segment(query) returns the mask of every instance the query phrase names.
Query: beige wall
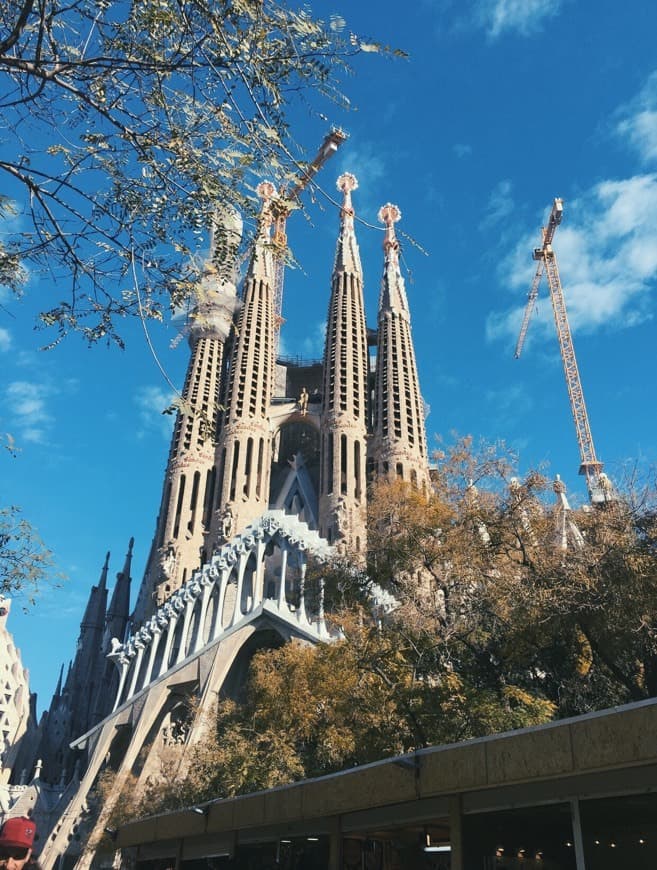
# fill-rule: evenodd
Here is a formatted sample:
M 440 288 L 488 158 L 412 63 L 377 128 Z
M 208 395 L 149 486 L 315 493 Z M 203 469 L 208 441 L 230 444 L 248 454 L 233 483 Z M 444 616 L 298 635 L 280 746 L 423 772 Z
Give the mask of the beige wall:
M 264 840 L 284 831 L 318 831 L 331 828 L 338 816 L 342 830 L 356 830 L 369 824 L 449 815 L 449 798 L 459 794 L 465 812 L 540 801 L 562 800 L 585 789 L 588 796 L 657 785 L 657 699 L 521 731 L 471 741 L 458 745 L 428 748 L 413 756 L 391 759 L 319 779 L 306 781 L 274 790 L 211 803 L 205 816 L 184 810 L 126 825 L 119 831 L 118 844 L 124 847 L 184 838 L 186 842 L 197 837 L 229 833 L 240 837 L 256 830 Z

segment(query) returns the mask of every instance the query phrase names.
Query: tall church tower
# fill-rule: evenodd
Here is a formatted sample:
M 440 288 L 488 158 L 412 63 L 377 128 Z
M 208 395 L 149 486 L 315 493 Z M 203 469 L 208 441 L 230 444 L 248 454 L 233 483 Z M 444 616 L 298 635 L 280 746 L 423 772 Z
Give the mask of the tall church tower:
M 374 395 L 373 436 L 370 444 L 369 465 L 376 474 L 390 479 L 399 478 L 421 488 L 428 486 L 429 478 L 423 403 L 421 398 L 414 349 L 411 334 L 410 314 L 404 283 L 399 264 L 399 244 L 396 238 L 394 226 L 402 215 L 396 205 L 386 204 L 379 210 L 379 219 L 385 224 L 384 251 L 384 269 L 379 300 L 377 356 Z
M 138 628 L 209 559 L 214 549 L 232 538 L 273 505 L 318 523 L 320 534 L 347 554 L 366 553 L 367 472 L 401 478 L 423 488 L 429 483 L 424 417 L 411 334 L 408 304 L 401 274 L 394 225 L 401 215 L 395 206 L 385 205 L 379 215 L 385 226 L 385 262 L 379 302 L 377 362 L 374 392 L 370 397 L 368 344 L 363 299 L 363 274 L 355 232 L 352 193 L 358 186 L 355 176 L 345 172 L 337 181 L 342 197 L 340 228 L 332 275 L 325 348 L 321 373 L 307 366 L 280 367 L 285 383 L 276 395 L 275 265 L 271 239 L 273 184 L 264 181 L 257 190 L 262 202 L 260 223 L 239 300 L 237 292 L 237 252 L 243 231 L 240 217 L 226 206 L 215 217 L 210 258 L 205 267 L 190 328 L 190 360 L 171 445 L 156 532 L 131 622 Z M 298 486 L 290 481 L 288 463 L 299 479 Z M 292 491 L 303 491 L 304 498 L 291 498 Z
M 373 392 L 363 297 L 363 276 L 351 198 L 358 181 L 347 172 L 337 180 L 342 196 L 339 233 L 333 266 L 323 363 L 276 360 L 275 257 L 270 233 L 276 190 L 268 181 L 257 188 L 263 203 L 256 237 L 239 299 L 237 291 L 237 253 L 242 237 L 242 220 L 229 206 L 218 210 L 214 223 L 210 251 L 195 298 L 189 333 L 190 358 L 170 449 L 155 534 L 133 615 L 129 617 L 132 541 L 108 607 L 107 560 L 97 587 L 93 587 L 82 624 L 76 657 L 64 684 L 58 686 L 41 739 L 44 773 L 63 782 L 80 760 L 80 768 L 103 762 L 107 747 L 90 740 L 86 749 L 71 748 L 73 742 L 110 714 L 108 704 L 125 705 L 155 682 L 183 662 L 225 647 L 213 642 L 244 618 L 268 630 L 271 608 L 306 638 L 324 639 L 322 586 L 306 596 L 306 548 L 328 558 L 327 542 L 357 565 L 366 555 L 367 466 L 380 475 L 401 478 L 422 488 L 429 483 L 424 417 L 394 224 L 401 217 L 395 205 L 383 206 L 385 264 L 379 300 L 377 362 Z M 193 575 L 222 546 L 223 560 L 194 579 Z M 270 510 L 257 535 L 233 539 Z M 71 819 L 53 839 L 64 849 Z M 125 774 L 133 765 L 127 756 L 121 762 Z M 233 681 L 240 682 L 243 658 Z M 272 550 L 260 545 L 268 535 Z M 154 742 L 153 761 L 162 745 Z
M 230 333 L 234 312 L 238 304 L 236 287 L 237 271 L 237 254 L 242 234 L 242 220 L 234 209 L 226 207 L 216 212 L 211 241 L 211 255 L 205 266 L 202 280 L 197 293 L 197 304 L 190 318 L 189 339 L 191 353 L 169 455 L 161 504 L 154 538 L 134 614 L 134 623 L 141 623 L 203 564 L 209 556 L 206 539 L 211 523 L 216 477 L 214 436 L 217 429 L 225 345 Z
M 363 298 L 363 277 L 359 251 L 354 230 L 354 213 L 350 194 L 359 186 L 354 175 L 345 172 L 338 180 L 337 186 L 343 195 L 340 230 L 333 270 L 324 355 L 321 424 L 321 464 L 319 510 L 320 532 L 330 543 L 335 543 L 352 553 L 365 550 L 366 526 L 366 461 L 368 350 Z
M 271 217 L 269 202 L 276 192 L 272 184 L 265 182 L 258 186 L 258 193 L 263 200 L 259 231 L 245 279 L 241 310 L 236 329 L 226 397 L 226 410 L 217 445 L 217 467 L 219 471 L 216 511 L 210 538 L 222 543 L 268 509 L 272 436 L 270 422 L 270 407 L 274 389 L 275 355 L 274 326 L 274 265 L 270 239 Z
M 75 657 L 69 668 L 63 687 L 60 679 L 48 713 L 37 756 L 44 763 L 44 777 L 51 782 L 56 782 L 65 770 L 70 776 L 77 752 L 70 747 L 70 741 L 86 732 L 95 722 L 92 708 L 98 686 L 98 668 L 104 630 L 108 595 L 107 582 L 110 552 L 107 552 L 98 585 L 92 586 L 83 618 L 81 622 Z
M 122 571 L 117 573 L 115 586 L 106 612 L 102 642 L 97 654 L 96 677 L 96 696 L 88 701 L 95 721 L 100 721 L 110 712 L 118 683 L 118 672 L 113 662 L 107 657 L 112 647 L 113 638 L 123 643 L 125 639 L 130 620 L 131 567 L 133 554 L 134 538 L 130 538 L 129 544 Z

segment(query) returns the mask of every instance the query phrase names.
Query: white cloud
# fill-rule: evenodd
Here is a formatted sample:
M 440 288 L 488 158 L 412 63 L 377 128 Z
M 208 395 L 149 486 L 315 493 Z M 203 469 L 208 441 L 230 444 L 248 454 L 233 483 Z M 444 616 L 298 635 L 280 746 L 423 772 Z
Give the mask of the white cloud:
M 470 144 L 462 143 L 457 143 L 453 145 L 452 149 L 455 155 L 460 159 L 471 156 L 473 149 Z
M 44 443 L 47 430 L 53 419 L 47 408 L 46 401 L 52 391 L 46 384 L 27 381 L 14 381 L 7 385 L 5 393 L 6 407 L 10 417 L 10 425 L 18 429 L 18 438 L 34 443 Z
M 385 176 L 385 163 L 381 157 L 380 148 L 372 143 L 363 141 L 359 143 L 350 143 L 350 146 L 341 157 L 340 164 L 341 168 L 336 177 L 344 172 L 351 172 L 356 176 L 363 187 L 367 187 Z
M 560 10 L 561 4 L 560 0 L 477 0 L 474 11 L 477 23 L 485 28 L 490 38 L 496 38 L 507 32 L 515 32 L 521 35 L 526 36 L 539 31 L 546 20 L 557 15 Z
M 302 347 L 304 357 L 312 359 L 318 359 L 322 357 L 324 352 L 326 329 L 326 323 L 323 321 L 316 323 L 304 339 Z
M 619 180 L 606 180 L 596 185 L 576 200 L 564 204 L 564 223 L 555 236 L 555 245 L 571 328 L 575 331 L 594 331 L 601 328 L 627 328 L 653 317 L 651 292 L 657 285 L 657 172 Z M 539 229 L 534 233 L 521 239 L 502 266 L 500 278 L 510 289 L 521 291 L 529 288 L 535 266 L 531 258 L 531 250 L 540 243 Z M 515 339 L 524 310 L 525 294 L 518 292 L 518 305 L 504 312 L 492 312 L 487 323 L 487 338 Z M 550 304 L 542 304 L 529 332 L 535 337 L 554 331 Z M 544 282 L 540 294 L 546 300 L 548 292 Z
M 495 187 L 490 195 L 485 214 L 480 224 L 480 229 L 484 230 L 489 229 L 501 221 L 514 211 L 514 201 L 511 194 L 513 186 L 511 181 L 507 179 L 502 179 Z
M 35 444 L 42 444 L 46 443 L 46 433 L 43 428 L 33 427 L 28 427 L 21 430 L 21 440 Z
M 0 327 L 0 352 L 5 352 L 9 350 L 12 344 L 12 340 L 10 332 L 6 329 Z
M 171 406 L 174 399 L 173 394 L 157 386 L 150 385 L 138 388 L 134 397 L 134 401 L 138 408 L 138 416 L 141 425 L 136 434 L 139 438 L 143 438 L 148 432 L 158 432 L 166 439 L 170 438 L 175 415 L 163 414 L 164 410 Z
M 657 70 L 648 77 L 644 86 L 636 97 L 620 110 L 619 114 L 621 118 L 616 127 L 617 133 L 631 145 L 637 152 L 641 160 L 646 163 L 657 160 Z

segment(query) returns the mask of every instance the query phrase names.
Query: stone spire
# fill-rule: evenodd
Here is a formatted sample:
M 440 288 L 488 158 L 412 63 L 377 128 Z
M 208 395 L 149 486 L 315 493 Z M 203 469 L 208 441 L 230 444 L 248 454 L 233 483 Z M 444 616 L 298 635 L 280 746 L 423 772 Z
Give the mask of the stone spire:
M 558 474 L 552 484 L 556 499 L 554 512 L 555 536 L 555 542 L 558 549 L 565 553 L 570 549 L 581 550 L 584 546 L 584 537 L 572 518 L 572 511 L 566 493 L 566 487 Z
M 89 706 L 92 711 L 92 718 L 94 723 L 103 719 L 111 710 L 118 683 L 117 667 L 107 657 L 112 647 L 112 638 L 124 641 L 130 619 L 130 602 L 131 570 L 134 542 L 134 538 L 130 538 L 128 549 L 122 570 L 116 575 L 116 582 L 106 614 L 102 643 L 97 662 L 94 682 L 96 686 L 96 695 L 89 699 Z
M 117 575 L 116 582 L 107 612 L 105 629 L 104 646 L 109 647 L 109 641 L 113 636 L 122 640 L 129 618 L 130 606 L 131 567 L 133 552 L 134 540 L 131 536 L 123 568 Z
M 64 664 L 62 663 L 59 674 L 58 680 L 55 691 L 54 697 L 58 699 L 61 697 L 63 682 L 63 678 Z
M 56 781 L 60 778 L 63 767 L 71 768 L 69 763 L 74 754 L 69 745 L 74 738 L 86 732 L 94 722 L 94 700 L 97 695 L 104 662 L 102 647 L 108 597 L 107 584 L 110 552 L 107 552 L 97 586 L 92 586 L 80 627 L 75 656 L 68 669 L 63 690 L 61 673 L 56 693 L 51 702 L 45 728 L 39 747 L 39 752 L 44 762 L 47 780 Z
M 138 623 L 145 619 L 192 575 L 207 555 L 207 536 L 210 528 L 216 485 L 215 449 L 225 345 L 232 327 L 234 313 L 239 304 L 236 291 L 237 253 L 242 235 L 242 222 L 238 213 L 229 206 L 217 209 L 213 222 L 210 250 L 195 297 L 189 325 L 190 358 L 171 444 L 156 531 L 135 610 L 134 619 Z
M 99 582 L 97 586 L 92 586 L 83 618 L 81 624 L 81 631 L 79 645 L 81 644 L 87 632 L 91 632 L 104 625 L 105 616 L 105 612 L 107 604 L 107 581 L 110 553 L 107 551 L 100 577 Z
M 337 179 L 336 188 L 343 193 L 343 200 L 340 215 L 341 219 L 339 236 L 337 244 L 333 275 L 344 273 L 357 275 L 362 285 L 362 270 L 359 251 L 354 228 L 354 211 L 351 196 L 351 192 L 358 189 L 358 181 L 352 173 L 345 173 Z
M 274 335 L 274 264 L 270 238 L 271 224 L 270 201 L 276 192 L 272 183 L 264 182 L 257 189 L 263 201 L 258 236 L 255 243 L 244 283 L 242 307 L 235 332 L 223 427 L 218 440 L 216 466 L 219 471 L 217 491 L 217 507 L 210 538 L 219 544 L 239 531 L 268 508 L 271 456 L 270 407 L 274 386 L 275 348 Z
M 363 299 L 363 278 L 359 252 L 354 229 L 354 213 L 350 194 L 359 186 L 354 175 L 346 173 L 339 177 L 337 186 L 343 195 L 340 228 L 333 270 L 324 355 L 321 435 L 320 516 L 320 532 L 331 543 L 340 543 L 350 552 L 365 551 L 366 493 L 367 381 L 368 375 L 367 335 Z
M 384 268 L 379 301 L 377 355 L 374 398 L 373 435 L 370 447 L 370 463 L 375 473 L 391 479 L 398 478 L 423 488 L 427 486 L 429 479 L 423 402 L 420 393 L 415 356 L 411 333 L 410 315 L 404 283 L 399 264 L 399 245 L 395 233 L 395 224 L 402 216 L 397 206 L 386 204 L 379 210 L 379 219 L 385 224 L 384 249 Z

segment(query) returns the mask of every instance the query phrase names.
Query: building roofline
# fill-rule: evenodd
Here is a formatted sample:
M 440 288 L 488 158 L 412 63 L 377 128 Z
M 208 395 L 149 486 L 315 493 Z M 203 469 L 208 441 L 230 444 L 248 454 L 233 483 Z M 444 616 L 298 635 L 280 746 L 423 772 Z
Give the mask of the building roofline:
M 650 699 L 528 728 L 477 738 L 454 744 L 436 746 L 312 779 L 304 780 L 268 790 L 204 803 L 202 816 L 190 807 L 149 817 L 121 826 L 116 844 L 126 847 L 167 840 L 258 829 L 262 832 L 287 829 L 292 825 L 320 826 L 330 818 L 401 806 L 420 808 L 421 803 L 455 795 L 476 796 L 486 793 L 493 804 L 513 787 L 521 803 L 523 790 L 529 797 L 538 785 L 551 784 L 551 790 L 543 788 L 544 802 L 553 802 L 549 795 L 561 795 L 560 799 L 586 781 L 588 790 L 602 789 L 604 775 L 629 769 L 637 791 L 647 788 L 636 768 L 644 768 L 653 788 L 657 790 L 657 746 L 652 737 L 657 729 L 657 699 Z M 481 797 L 472 805 L 482 805 Z

